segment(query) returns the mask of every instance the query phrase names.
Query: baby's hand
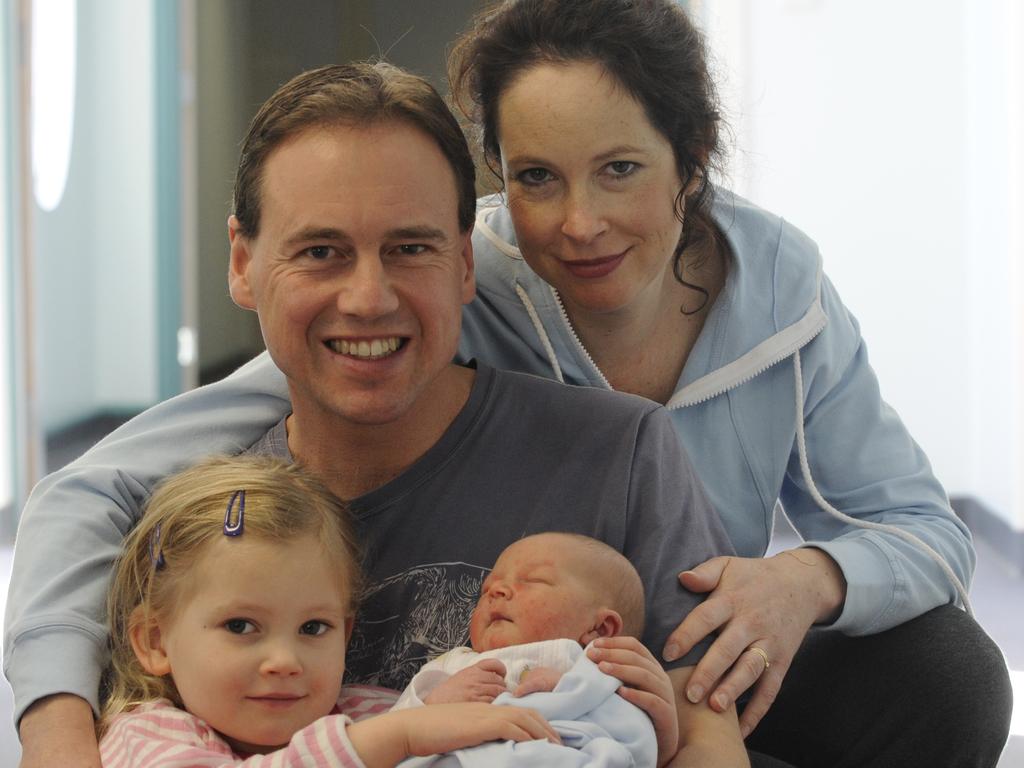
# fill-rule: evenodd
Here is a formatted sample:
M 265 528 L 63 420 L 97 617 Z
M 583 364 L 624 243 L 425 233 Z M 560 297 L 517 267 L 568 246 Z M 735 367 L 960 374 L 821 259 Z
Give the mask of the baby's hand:
M 658 766 L 664 766 L 678 751 L 679 729 L 674 690 L 669 677 L 654 656 L 635 638 L 624 636 L 602 638 L 596 640 L 588 650 L 588 657 L 597 664 L 601 671 L 619 679 L 623 684 L 618 690 L 618 694 L 647 713 L 653 723 L 658 745 Z
M 536 692 L 549 692 L 553 690 L 561 678 L 562 673 L 553 668 L 539 667 L 524 672 L 520 677 L 519 683 L 512 696 L 519 697 Z
M 428 705 L 451 703 L 466 703 L 470 702 L 489 703 L 506 690 L 504 677 L 506 670 L 504 664 L 496 659 L 485 659 L 472 666 L 458 672 L 436 687 L 426 697 L 423 702 Z

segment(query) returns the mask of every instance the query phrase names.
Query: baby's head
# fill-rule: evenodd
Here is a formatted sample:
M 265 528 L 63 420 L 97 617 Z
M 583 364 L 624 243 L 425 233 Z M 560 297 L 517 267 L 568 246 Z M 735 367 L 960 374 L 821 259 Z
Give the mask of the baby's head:
M 139 524 L 126 539 L 111 585 L 108 610 L 112 649 L 103 725 L 115 714 L 142 703 L 164 697 L 204 720 L 241 752 L 263 752 L 286 744 L 294 732 L 331 711 L 340 692 L 346 645 L 361 585 L 360 558 L 347 509 L 326 488 L 299 467 L 272 458 L 240 457 L 211 459 L 169 478 L 156 489 Z
M 644 596 L 642 583 L 635 569 L 623 555 L 601 541 L 577 534 L 563 533 L 545 533 L 525 537 L 503 550 L 481 589 L 481 594 L 471 620 L 470 633 L 471 645 L 477 652 L 543 640 L 569 638 L 585 645 L 597 637 L 627 635 L 640 638 L 644 622 Z

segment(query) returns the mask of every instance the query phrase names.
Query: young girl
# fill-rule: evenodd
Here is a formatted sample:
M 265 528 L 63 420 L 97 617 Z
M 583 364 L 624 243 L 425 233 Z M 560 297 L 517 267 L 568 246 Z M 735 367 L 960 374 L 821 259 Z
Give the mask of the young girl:
M 108 608 L 113 650 L 99 732 L 104 767 L 168 768 L 190 766 L 391 766 L 408 756 L 444 752 L 493 740 L 558 739 L 548 724 L 533 711 L 482 704 L 453 704 L 384 714 L 357 722 L 346 707 L 360 701 L 360 715 L 375 714 L 392 702 L 374 689 L 347 689 L 339 703 L 346 648 L 360 587 L 359 559 L 351 524 L 343 504 L 297 466 L 256 456 L 211 459 L 167 480 L 154 494 L 141 521 L 127 539 L 111 585 Z

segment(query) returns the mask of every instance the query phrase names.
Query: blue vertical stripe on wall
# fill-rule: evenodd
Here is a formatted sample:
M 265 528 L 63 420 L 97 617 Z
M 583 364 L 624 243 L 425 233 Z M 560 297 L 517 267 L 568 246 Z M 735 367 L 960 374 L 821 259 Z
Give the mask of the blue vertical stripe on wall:
M 158 390 L 161 400 L 179 393 L 182 388 L 182 377 L 177 355 L 177 334 L 182 318 L 181 252 L 182 236 L 180 153 L 180 131 L 179 28 L 177 3 L 149 0 L 154 3 L 156 61 L 155 72 L 156 143 L 156 166 L 157 300 L 157 342 Z

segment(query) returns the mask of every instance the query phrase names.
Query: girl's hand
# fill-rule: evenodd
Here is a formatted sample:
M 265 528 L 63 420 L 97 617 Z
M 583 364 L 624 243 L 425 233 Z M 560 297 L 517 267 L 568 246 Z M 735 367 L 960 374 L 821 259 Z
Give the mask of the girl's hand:
M 434 688 L 424 699 L 424 703 L 428 705 L 451 703 L 466 703 L 470 702 L 489 703 L 506 690 L 504 677 L 506 672 L 504 664 L 496 659 L 485 659 L 472 666 L 465 668 Z
M 403 711 L 410 718 L 405 730 L 408 755 L 419 756 L 443 753 L 492 741 L 503 740 L 521 741 L 546 740 L 556 744 L 562 743 L 558 734 L 540 714 L 531 709 L 475 703 L 463 704 L 448 704 Z
M 690 677 L 686 690 L 687 699 L 697 704 L 710 691 L 709 704 L 715 711 L 724 711 L 751 685 L 758 684 L 739 721 L 744 739 L 752 731 L 774 701 L 795 654 L 812 624 L 835 619 L 845 599 L 846 582 L 836 562 L 822 550 L 802 547 L 767 558 L 718 557 L 678 576 L 683 586 L 694 592 L 711 592 L 708 598 L 690 613 L 668 639 L 663 656 L 670 661 L 684 655 L 699 641 L 716 630 L 719 634 Z
M 479 745 L 491 741 L 517 741 L 546 740 L 556 744 L 562 743 L 558 735 L 546 720 L 534 710 L 478 703 L 460 703 L 421 707 L 390 712 L 349 725 L 347 731 L 350 740 L 368 768 L 391 768 L 406 757 L 434 755 Z
M 618 690 L 618 694 L 647 713 L 653 724 L 657 739 L 658 751 L 658 765 L 663 766 L 677 753 L 679 738 L 679 725 L 673 686 L 667 674 L 656 659 L 639 640 L 626 636 L 599 638 L 588 649 L 588 657 L 597 664 L 601 671 L 619 679 L 624 684 Z

